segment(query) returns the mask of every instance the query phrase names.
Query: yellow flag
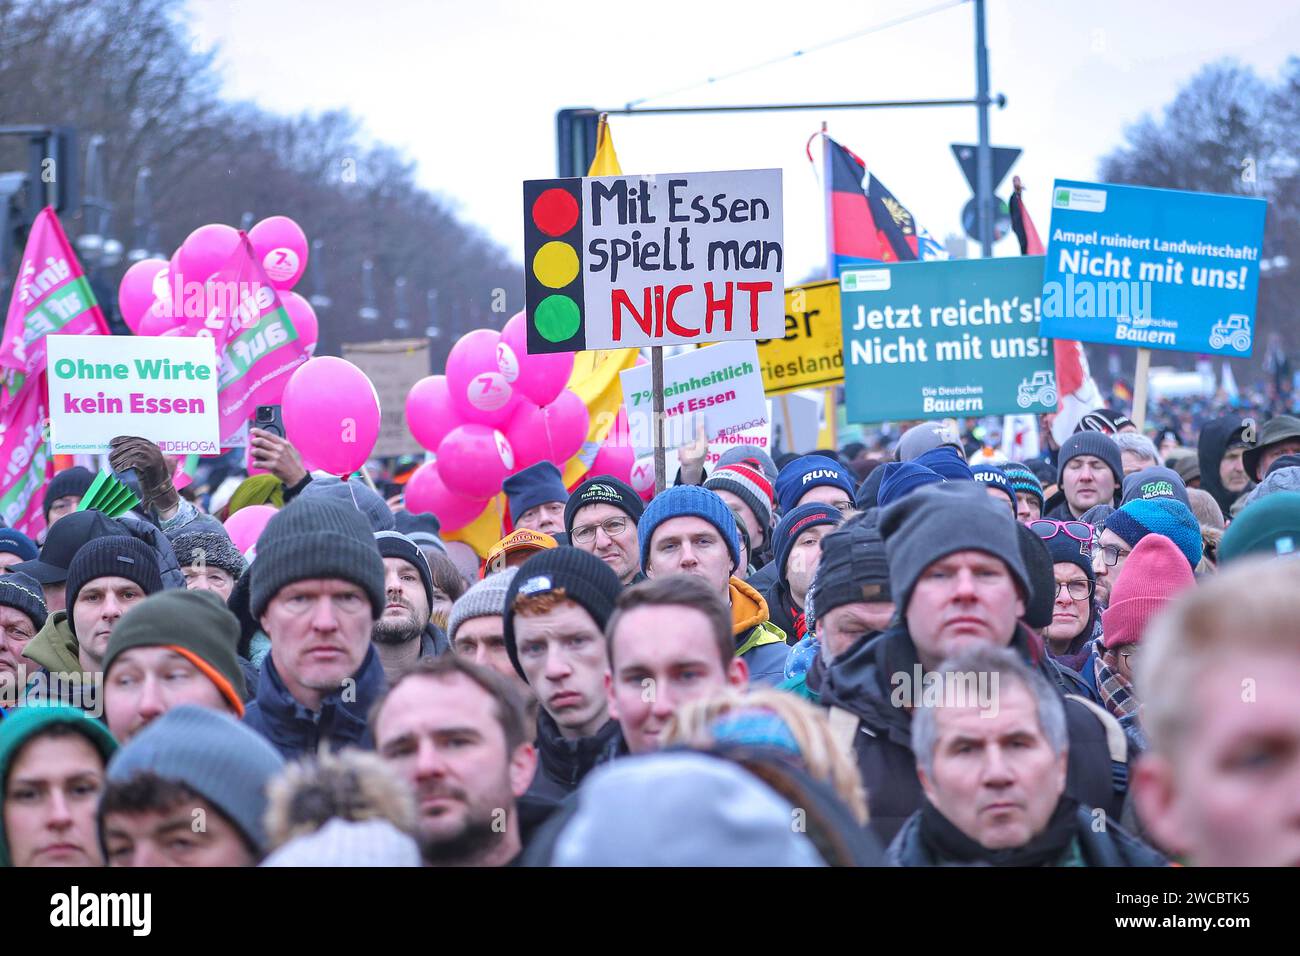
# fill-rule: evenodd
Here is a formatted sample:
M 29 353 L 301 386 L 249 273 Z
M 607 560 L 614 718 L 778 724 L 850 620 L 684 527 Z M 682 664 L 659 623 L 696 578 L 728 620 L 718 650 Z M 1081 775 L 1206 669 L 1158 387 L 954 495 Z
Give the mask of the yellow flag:
M 561 468 L 564 485 L 571 488 L 583 478 L 612 427 L 623 400 L 619 373 L 635 365 L 639 349 L 625 349 L 585 351 L 575 354 L 574 367 L 567 385 L 587 406 L 589 417 L 589 430 L 582 449 Z M 503 494 L 491 500 L 479 518 L 457 531 L 445 534 L 444 538 L 468 543 L 480 557 L 486 557 L 488 550 L 503 536 L 499 515 L 509 511 Z M 621 169 L 606 119 L 603 114 L 599 120 L 596 152 L 588 172 L 589 176 L 621 175 Z

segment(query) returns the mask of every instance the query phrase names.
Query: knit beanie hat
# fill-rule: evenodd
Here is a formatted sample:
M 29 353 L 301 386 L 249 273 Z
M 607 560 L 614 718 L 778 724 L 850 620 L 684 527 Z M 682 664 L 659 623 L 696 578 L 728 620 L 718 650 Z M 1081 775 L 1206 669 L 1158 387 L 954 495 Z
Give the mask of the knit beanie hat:
M 1199 523 L 1188 506 L 1173 498 L 1154 498 L 1150 499 L 1136 499 L 1124 505 L 1106 519 L 1104 528 L 1114 533 L 1131 546 L 1135 546 L 1142 538 L 1151 533 L 1161 534 L 1171 539 L 1187 559 L 1189 566 L 1194 569 L 1200 561 L 1203 553 L 1203 542 Z
M 16 555 L 23 561 L 30 561 L 36 559 L 38 555 L 38 550 L 33 540 L 15 528 L 0 528 L 0 553 L 8 553 Z
M 1114 440 L 1102 432 L 1089 430 L 1077 432 L 1069 436 L 1059 449 L 1057 460 L 1057 483 L 1061 485 L 1066 466 L 1071 459 L 1082 456 L 1093 456 L 1104 461 L 1114 476 L 1117 493 L 1122 486 L 1124 476 L 1121 452 Z
M 11 570 L 25 573 L 44 585 L 58 584 L 67 580 L 69 568 L 75 556 L 86 543 L 97 538 L 109 536 L 120 536 L 126 533 L 124 526 L 96 510 L 86 510 L 67 515 L 51 526 L 38 557 L 13 566 Z
M 73 466 L 54 474 L 47 485 L 43 500 L 43 514 L 48 523 L 50 509 L 54 502 L 60 498 L 69 496 L 84 497 L 96 477 L 89 469 L 82 466 Z
M 778 524 L 773 535 L 778 576 L 783 583 L 787 580 L 786 563 L 798 537 L 809 528 L 825 525 L 838 525 L 843 517 L 837 508 L 821 503 L 810 503 L 798 507 L 786 514 Z
M 876 506 L 883 508 L 897 501 L 916 490 L 930 484 L 942 483 L 945 479 L 935 471 L 915 461 L 888 462 L 876 469 L 881 475 L 876 498 Z
M 772 528 L 772 512 L 774 505 L 773 488 L 771 483 L 761 471 L 744 462 L 740 462 L 718 468 L 704 481 L 703 486 L 712 491 L 728 491 L 740 498 L 755 515 L 763 531 Z
M 448 639 L 454 645 L 457 629 L 468 620 L 481 617 L 504 616 L 506 594 L 519 569 L 513 567 L 490 575 L 472 585 L 452 606 L 448 621 L 447 630 Z
M 730 553 L 733 571 L 739 564 L 739 538 L 736 521 L 731 511 L 717 494 L 701 486 L 683 485 L 669 488 L 654 497 L 645 510 L 638 526 L 638 535 L 642 570 L 647 567 L 653 536 L 659 525 L 670 519 L 687 516 L 698 517 L 712 524 L 719 532 Z
M 1300 492 L 1277 492 L 1249 505 L 1232 522 L 1222 537 L 1217 553 L 1218 561 L 1221 565 L 1250 554 L 1275 556 L 1300 554 Z
M 517 522 L 522 515 L 533 508 L 549 502 L 567 503 L 569 495 L 557 466 L 548 461 L 542 461 L 528 467 L 505 479 L 501 487 L 507 497 L 512 525 Z
M 878 507 L 879 488 L 887 474 L 883 464 L 875 468 L 863 479 L 856 492 L 854 500 L 856 508 L 861 511 L 866 511 L 873 508 Z
M 284 758 L 263 736 L 230 715 L 190 704 L 171 709 L 149 724 L 116 753 L 107 768 L 110 783 L 127 783 L 139 772 L 151 772 L 162 778 L 181 783 L 208 801 L 233 824 L 260 853 L 266 850 L 266 835 L 263 822 L 267 806 L 266 787 L 285 765 Z
M 1046 542 L 1026 525 L 1018 522 L 1016 527 L 1021 555 L 1028 575 L 1029 590 L 1025 600 L 1025 613 L 1021 620 L 1029 627 L 1039 629 L 1050 625 L 1053 619 L 1056 588 L 1052 555 L 1047 548 Z
M 974 480 L 971 468 L 958 449 L 950 445 L 941 445 L 913 459 L 916 464 L 924 466 L 936 472 L 947 481 Z
M 117 622 L 110 636 L 104 659 L 103 671 L 106 683 L 114 660 L 123 652 L 137 647 L 165 647 L 183 656 L 214 684 L 235 714 L 243 717 L 245 682 L 236 654 L 240 634 L 239 621 L 216 594 L 208 591 L 173 589 L 156 594 L 133 607 Z
M 778 475 L 775 487 L 776 497 L 783 513 L 790 511 L 798 504 L 800 498 L 814 487 L 829 486 L 841 488 L 849 499 L 853 499 L 856 483 L 851 474 L 841 463 L 825 456 L 812 454 L 799 457 L 785 466 Z
M 924 487 L 881 511 L 879 522 L 889 561 L 891 586 L 900 615 L 905 615 L 914 587 L 925 569 L 935 562 L 959 551 L 974 550 L 990 554 L 1005 563 L 1027 601 L 1031 588 L 1016 532 L 1017 522 L 1009 521 L 1004 509 L 987 495 L 983 487 L 971 482 L 957 481 Z
M 1118 433 L 1120 429 L 1133 423 L 1129 417 L 1116 410 L 1105 408 L 1099 408 L 1091 411 L 1082 416 L 1075 430 L 1077 432 L 1093 431 L 1109 435 Z
M 1009 498 L 1013 512 L 1017 509 L 1016 496 L 1008 474 L 1001 468 L 991 465 L 980 465 L 972 468 L 972 475 L 975 481 L 983 484 L 987 487 L 995 487 L 1004 493 Z
M 304 499 L 300 496 L 270 519 L 258 541 L 258 556 L 251 569 L 250 611 L 254 619 L 260 619 L 268 604 L 283 587 L 298 581 L 310 579 L 339 579 L 354 583 L 365 591 L 371 602 L 373 619 L 378 620 L 385 606 L 385 570 L 370 525 L 357 509 L 343 507 L 326 498 Z
M 25 706 L 12 710 L 0 723 L 0 791 L 7 791 L 9 774 L 12 764 L 24 746 L 37 735 L 55 725 L 67 726 L 83 736 L 93 745 L 106 764 L 118 747 L 115 739 L 102 722 L 89 716 L 79 708 L 52 704 Z M 4 823 L 4 814 L 0 814 L 0 868 L 12 865 Z
M 1015 462 L 1009 462 L 1002 465 L 1001 468 L 1011 484 L 1013 494 L 1024 493 L 1034 496 L 1037 500 L 1041 511 L 1044 504 L 1044 495 L 1042 485 L 1031 469 L 1026 465 Z
M 350 478 L 345 482 L 335 475 L 315 476 L 298 495 L 298 499 L 313 500 L 329 499 L 347 508 L 356 509 L 364 516 L 372 531 L 394 530 L 395 524 L 394 516 L 386 501 L 363 481 L 356 478 Z
M 1087 510 L 1080 516 L 1079 520 L 1091 525 L 1096 529 L 1104 527 L 1106 520 L 1117 510 L 1112 504 L 1098 504 Z
M 564 596 L 584 608 L 603 632 L 623 586 L 617 576 L 604 561 L 585 551 L 569 547 L 540 552 L 525 561 L 509 584 L 506 592 L 503 617 L 503 632 L 508 656 L 521 677 L 528 680 L 519 662 L 514 631 L 515 598 L 563 591 Z M 697 486 L 680 486 L 701 490 Z
M 266 867 L 418 867 L 422 865 L 419 848 L 415 841 L 387 820 L 375 818 L 362 821 L 351 821 L 336 817 L 326 822 L 320 829 L 289 841 L 269 855 L 259 866 Z
M 904 432 L 898 443 L 895 454 L 896 459 L 901 462 L 914 460 L 926 452 L 946 444 L 956 447 L 961 443 L 950 424 L 942 421 L 930 421 L 916 425 Z
M 769 484 L 774 484 L 780 472 L 770 455 L 760 447 L 753 445 L 738 445 L 730 448 L 719 456 L 716 467 L 723 467 L 739 462 L 748 461 L 755 465 L 763 473 Z
M 1138 643 L 1150 619 L 1178 593 L 1195 584 L 1195 577 L 1184 556 L 1169 538 L 1153 533 L 1140 540 L 1126 560 L 1123 569 L 1111 591 L 1109 607 L 1102 612 L 1104 644 L 1109 649 L 1122 645 Z
M 578 510 L 589 505 L 606 504 L 622 510 L 634 524 L 639 521 L 644 511 L 644 504 L 638 493 L 623 481 L 608 475 L 601 475 L 588 478 L 576 487 L 565 504 L 564 525 L 566 533 L 572 533 L 575 516 Z
M 1092 562 L 1092 550 L 1091 541 L 1080 541 L 1068 535 L 1061 529 L 1057 534 L 1048 539 L 1042 539 L 1051 557 L 1053 563 L 1071 563 L 1083 570 L 1090 582 L 1095 582 L 1095 574 Z
M 1131 474 L 1124 478 L 1122 505 L 1137 499 L 1174 498 L 1191 507 L 1186 486 L 1182 478 L 1172 469 L 1152 465 Z
M 0 574 L 0 606 L 10 607 L 23 613 L 31 620 L 36 631 L 40 630 L 45 624 L 48 613 L 41 585 L 31 577 L 21 572 L 11 572 L 6 574 Z
M 415 568 L 421 579 L 428 605 L 432 608 L 433 600 L 433 584 L 431 570 L 426 557 L 417 544 L 406 536 L 394 530 L 377 531 L 374 536 L 381 558 L 399 558 L 406 561 Z
M 247 562 L 224 530 L 204 530 L 178 534 L 171 542 L 180 568 L 211 566 L 224 570 L 234 579 L 238 579 L 247 568 Z
M 836 608 L 850 603 L 891 601 L 892 597 L 886 548 L 876 523 L 878 513 L 868 512 L 822 538 L 821 555 L 816 578 L 816 615 L 821 618 Z
M 66 606 L 69 610 L 68 622 L 75 632 L 74 620 L 71 610 L 76 603 L 78 595 L 85 585 L 98 578 L 119 577 L 135 582 L 148 596 L 161 591 L 163 586 L 157 553 L 145 543 L 129 535 L 122 534 L 92 540 L 80 549 L 69 567 L 65 588 Z
M 440 536 L 441 527 L 439 519 L 430 512 L 412 513 L 403 509 L 394 513 L 394 530 L 405 535 L 419 546 L 431 545 L 446 554 L 446 547 Z
M 228 503 L 227 514 L 232 515 L 242 509 L 253 505 L 266 504 L 278 509 L 284 507 L 283 486 L 278 478 L 270 474 L 251 476 L 241 482 L 231 495 Z

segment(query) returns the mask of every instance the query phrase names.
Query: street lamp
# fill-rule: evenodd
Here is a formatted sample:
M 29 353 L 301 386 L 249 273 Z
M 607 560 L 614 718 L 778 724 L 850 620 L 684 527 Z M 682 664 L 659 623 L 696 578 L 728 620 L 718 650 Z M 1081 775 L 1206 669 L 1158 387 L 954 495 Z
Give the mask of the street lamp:
M 440 331 L 437 324 L 438 298 L 438 291 L 435 289 L 428 289 L 426 295 L 426 301 L 428 316 L 428 324 L 425 331 L 425 335 L 432 340 L 436 340 L 439 336 Z
M 407 279 L 403 276 L 398 276 L 394 282 L 395 317 L 394 324 L 394 330 L 399 333 L 407 333 L 411 327 L 407 294 Z
M 373 274 L 374 264 L 369 258 L 362 262 L 362 278 L 361 287 L 362 303 L 358 313 L 359 318 L 365 323 L 374 323 L 379 319 L 380 313 L 376 303 Z

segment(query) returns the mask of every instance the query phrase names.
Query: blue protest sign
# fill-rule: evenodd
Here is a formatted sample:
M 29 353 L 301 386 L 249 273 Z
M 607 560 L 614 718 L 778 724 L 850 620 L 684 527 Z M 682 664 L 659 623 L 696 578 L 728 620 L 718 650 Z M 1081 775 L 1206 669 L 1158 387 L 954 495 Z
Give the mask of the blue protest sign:
M 1042 298 L 1042 334 L 1049 337 L 1168 350 L 1249 356 L 1253 346 L 1260 257 L 1267 202 L 1259 199 L 1130 186 L 1059 180 L 1055 181 Z

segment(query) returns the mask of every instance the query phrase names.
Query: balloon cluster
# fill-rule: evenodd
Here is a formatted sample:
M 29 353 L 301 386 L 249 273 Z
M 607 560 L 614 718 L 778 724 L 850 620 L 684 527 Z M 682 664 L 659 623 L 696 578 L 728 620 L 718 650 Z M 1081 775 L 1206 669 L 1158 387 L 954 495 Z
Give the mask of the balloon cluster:
M 544 460 L 561 467 L 583 447 L 589 428 L 588 412 L 581 398 L 566 387 L 575 362 L 572 354 L 529 354 L 526 347 L 526 324 L 522 312 L 509 320 L 501 332 L 481 328 L 462 336 L 449 352 L 444 375 L 427 376 L 410 389 L 405 408 L 408 427 L 418 443 L 436 455 L 436 460 L 420 466 L 407 483 L 405 493 L 410 511 L 436 513 L 444 530 L 455 531 L 476 519 L 508 476 Z
M 169 261 L 148 258 L 132 265 L 122 277 L 118 294 L 119 310 L 126 325 L 138 336 L 185 335 L 188 321 L 197 311 L 206 315 L 214 295 L 210 284 L 229 262 L 241 243 L 239 231 L 225 224 L 213 223 L 197 227 L 174 252 Z M 255 254 L 309 354 L 313 354 L 318 336 L 318 319 L 307 300 L 291 290 L 305 272 L 308 259 L 308 242 L 304 232 L 291 218 L 273 215 L 255 224 L 247 234 Z

